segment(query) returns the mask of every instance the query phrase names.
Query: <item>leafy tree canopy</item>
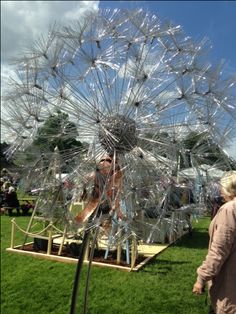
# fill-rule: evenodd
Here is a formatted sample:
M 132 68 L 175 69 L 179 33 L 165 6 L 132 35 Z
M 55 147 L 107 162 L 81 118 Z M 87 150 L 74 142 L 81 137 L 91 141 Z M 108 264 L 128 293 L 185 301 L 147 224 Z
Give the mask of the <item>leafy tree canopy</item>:
M 56 145 L 60 151 L 62 151 L 78 147 L 82 147 L 81 141 L 75 140 L 78 135 L 76 126 L 73 122 L 69 121 L 69 117 L 67 114 L 57 111 L 57 113 L 49 117 L 41 128 L 39 128 L 36 138 L 33 142 L 33 146 L 37 147 L 42 151 L 54 151 Z
M 77 140 L 78 132 L 75 124 L 69 120 L 69 116 L 67 114 L 57 111 L 56 113 L 50 116 L 38 130 L 37 134 L 34 140 L 30 146 L 23 152 L 19 153 L 16 159 L 16 163 L 20 166 L 33 165 L 42 155 L 46 161 L 50 157 L 50 153 L 54 152 L 55 148 L 58 147 L 62 158 L 62 171 L 66 172 L 70 171 L 71 167 L 75 166 L 76 161 L 69 157 L 74 151 L 80 152 L 84 147 L 81 142 Z M 70 161 L 68 165 L 68 160 Z
M 207 164 L 211 165 L 216 164 L 223 170 L 228 170 L 236 168 L 236 162 L 231 158 L 221 149 L 217 143 L 214 143 L 212 139 L 208 137 L 206 133 L 190 132 L 183 140 L 183 145 L 188 152 L 189 150 L 189 154 L 188 158 L 190 159 L 190 150 L 195 157 L 198 161 L 199 164 Z
M 9 168 L 15 167 L 14 163 L 6 158 L 5 154 L 4 152 L 9 148 L 9 144 L 8 144 L 5 142 L 1 143 L 0 144 L 0 169 L 7 168 L 11 167 Z

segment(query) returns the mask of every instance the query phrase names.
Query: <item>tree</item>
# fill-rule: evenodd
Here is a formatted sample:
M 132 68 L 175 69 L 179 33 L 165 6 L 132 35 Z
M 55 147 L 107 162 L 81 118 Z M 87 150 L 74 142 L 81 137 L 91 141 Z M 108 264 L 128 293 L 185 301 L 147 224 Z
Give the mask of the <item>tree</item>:
M 82 149 L 84 150 L 84 145 L 79 141 L 75 138 L 79 135 L 75 124 L 69 120 L 68 114 L 57 111 L 56 113 L 50 116 L 38 130 L 35 138 L 31 145 L 24 150 L 24 152 L 19 152 L 16 159 L 16 163 L 21 166 L 32 166 L 40 159 L 44 160 L 46 166 L 50 161 L 50 157 L 52 152 L 54 152 L 55 148 L 58 147 L 61 156 L 62 162 L 62 172 L 68 172 L 76 165 L 76 161 L 71 157 L 80 154 Z
M 5 142 L 1 143 L 0 144 L 0 169 L 7 168 L 15 168 L 16 166 L 12 161 L 7 159 L 5 153 L 5 152 L 9 147 L 10 145 Z
M 76 148 L 81 148 L 82 146 L 81 142 L 76 139 L 78 135 L 77 129 L 75 124 L 69 120 L 69 116 L 65 113 L 58 111 L 57 110 L 57 114 L 51 115 L 45 122 L 43 126 L 39 128 L 38 133 L 32 145 L 38 148 L 43 152 L 48 151 L 54 152 L 55 147 L 58 147 L 59 151 L 62 152 L 69 149 Z
M 185 150 L 187 159 L 191 162 L 192 155 L 196 158 L 199 164 L 205 164 L 212 165 L 217 164 L 218 167 L 223 170 L 228 170 L 236 168 L 236 162 L 225 153 L 224 152 L 206 133 L 191 132 L 183 139 L 182 143 Z M 181 169 L 183 165 L 181 161 Z M 190 154 L 191 151 L 191 156 Z

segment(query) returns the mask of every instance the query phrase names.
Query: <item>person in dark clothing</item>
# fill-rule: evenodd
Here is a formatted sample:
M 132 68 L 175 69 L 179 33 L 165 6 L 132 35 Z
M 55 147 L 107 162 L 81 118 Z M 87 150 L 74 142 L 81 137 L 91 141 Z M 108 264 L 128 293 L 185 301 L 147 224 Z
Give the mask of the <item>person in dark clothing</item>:
M 222 196 L 221 195 L 221 189 L 220 184 L 221 183 L 212 181 L 212 182 L 209 183 L 207 187 L 207 193 L 206 197 L 207 207 L 209 208 L 211 216 L 211 220 L 214 218 L 218 211 L 220 207 L 224 204 L 224 200 Z
M 20 212 L 20 206 L 16 191 L 15 191 L 14 187 L 11 186 L 5 194 L 5 207 L 8 209 L 9 215 L 13 215 L 12 214 L 13 209 L 16 209 L 18 215 Z
M 179 183 L 173 182 L 171 184 L 168 196 L 168 207 L 173 211 L 174 211 L 185 206 L 190 205 L 195 203 L 194 196 L 189 182 L 185 179 L 181 179 Z M 188 210 L 188 212 L 185 212 L 185 217 L 188 233 L 191 237 L 192 235 L 192 227 L 191 218 L 191 214 Z

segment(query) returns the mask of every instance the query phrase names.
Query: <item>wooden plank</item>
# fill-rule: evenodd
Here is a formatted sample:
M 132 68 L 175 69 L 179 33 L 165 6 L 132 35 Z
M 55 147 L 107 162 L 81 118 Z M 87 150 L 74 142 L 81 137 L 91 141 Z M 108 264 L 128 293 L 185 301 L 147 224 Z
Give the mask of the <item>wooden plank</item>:
M 7 248 L 6 250 L 11 253 L 16 253 L 22 255 L 27 255 L 42 259 L 50 260 L 55 261 L 65 262 L 70 263 L 77 263 L 77 260 L 73 258 L 68 258 L 55 255 L 49 255 L 45 253 L 41 253 L 30 251 L 21 250 L 16 248 L 12 249 L 11 248 Z
M 151 256 L 155 254 L 157 254 L 161 252 L 169 246 L 171 244 L 167 243 L 169 244 L 142 244 L 138 245 L 138 250 L 139 254 L 142 254 L 147 256 Z
M 63 256 L 53 255 L 49 255 L 44 253 L 40 253 L 31 251 L 26 251 L 14 248 L 15 249 L 7 248 L 6 250 L 11 253 L 15 253 L 23 255 L 27 255 L 42 259 L 46 259 L 47 260 L 63 262 L 75 264 L 78 262 L 78 259 L 76 258 L 62 257 Z M 92 264 L 97 266 L 104 267 L 114 268 L 126 271 L 130 271 L 130 267 L 121 266 L 119 265 L 115 265 L 98 262 L 93 261 Z M 88 261 L 84 261 L 85 264 L 87 264 L 90 262 Z

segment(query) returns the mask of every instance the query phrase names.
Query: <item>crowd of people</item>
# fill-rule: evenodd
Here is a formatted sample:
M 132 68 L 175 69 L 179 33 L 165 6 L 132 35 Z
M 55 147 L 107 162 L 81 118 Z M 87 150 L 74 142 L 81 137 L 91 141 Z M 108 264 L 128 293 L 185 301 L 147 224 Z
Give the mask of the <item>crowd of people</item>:
M 14 208 L 16 211 L 18 215 L 20 212 L 20 206 L 16 191 L 18 182 L 17 178 L 10 173 L 6 168 L 3 168 L 1 172 L 0 182 L 1 188 L 0 196 L 1 194 L 0 201 L 1 209 L 1 213 L 8 211 L 9 215 L 12 215 Z
M 25 214 L 30 208 L 26 208 L 31 206 L 30 204 L 20 205 L 19 198 L 18 200 L 17 192 L 19 181 L 19 175 L 17 174 L 13 175 L 8 169 L 4 168 L 3 168 L 1 172 L 0 183 L 0 202 L 1 214 L 8 212 L 9 216 L 11 216 L 12 215 L 14 211 L 19 215 L 21 211 Z

